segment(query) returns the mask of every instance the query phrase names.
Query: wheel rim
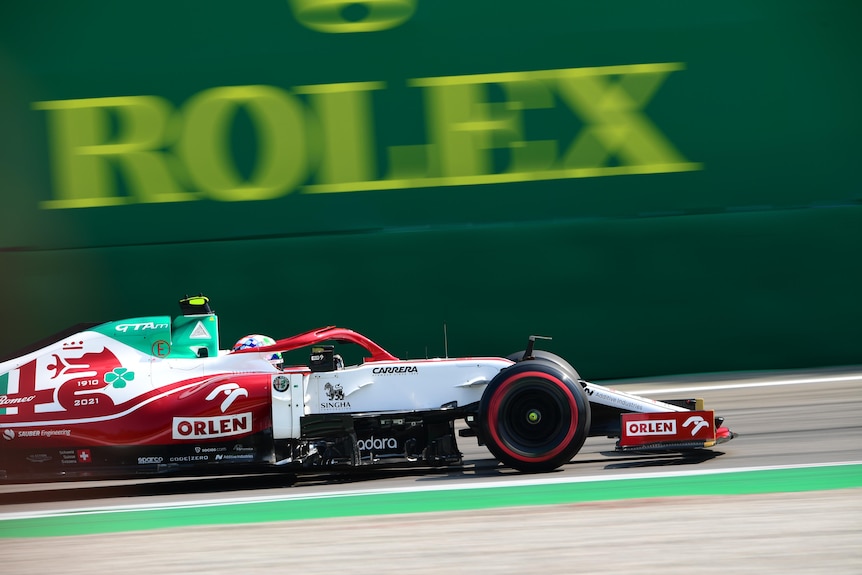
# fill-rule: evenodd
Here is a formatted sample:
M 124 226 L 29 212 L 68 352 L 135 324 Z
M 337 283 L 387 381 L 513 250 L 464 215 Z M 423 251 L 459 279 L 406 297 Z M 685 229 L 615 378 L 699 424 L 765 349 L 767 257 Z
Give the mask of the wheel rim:
M 572 414 L 571 399 L 558 385 L 544 378 L 524 378 L 505 393 L 497 407 L 498 420 L 497 431 L 505 447 L 518 456 L 529 458 L 543 457 L 559 451 L 571 435 L 573 421 L 577 416 Z

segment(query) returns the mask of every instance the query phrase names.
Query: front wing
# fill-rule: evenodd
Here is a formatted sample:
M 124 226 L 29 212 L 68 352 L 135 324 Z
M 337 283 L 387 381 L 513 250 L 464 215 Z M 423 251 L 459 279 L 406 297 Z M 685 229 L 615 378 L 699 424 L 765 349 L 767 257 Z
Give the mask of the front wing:
M 625 413 L 621 415 L 621 431 L 617 449 L 622 451 L 633 450 L 667 450 L 708 448 L 731 439 L 734 435 L 728 429 L 720 426 L 721 420 L 716 420 L 713 411 L 695 411 L 654 413 Z

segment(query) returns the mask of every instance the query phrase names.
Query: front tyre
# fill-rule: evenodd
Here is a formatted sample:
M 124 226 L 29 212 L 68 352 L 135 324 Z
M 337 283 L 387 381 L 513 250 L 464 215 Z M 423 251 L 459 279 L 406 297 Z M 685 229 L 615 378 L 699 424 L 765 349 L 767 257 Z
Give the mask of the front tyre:
M 590 426 L 590 407 L 582 386 L 570 375 L 569 371 L 546 361 L 528 360 L 516 364 L 502 371 L 489 383 L 480 402 L 479 413 L 482 437 L 490 452 L 506 465 L 525 472 L 544 472 L 553 470 L 570 461 L 583 445 Z
M 571 364 L 561 357 L 553 353 L 543 350 L 533 350 L 531 355 L 532 359 L 541 360 L 553 363 L 564 370 L 568 370 L 568 374 L 578 381 L 581 379 L 578 373 Z M 515 362 L 521 362 L 526 352 L 525 349 L 516 353 L 511 354 L 506 358 Z

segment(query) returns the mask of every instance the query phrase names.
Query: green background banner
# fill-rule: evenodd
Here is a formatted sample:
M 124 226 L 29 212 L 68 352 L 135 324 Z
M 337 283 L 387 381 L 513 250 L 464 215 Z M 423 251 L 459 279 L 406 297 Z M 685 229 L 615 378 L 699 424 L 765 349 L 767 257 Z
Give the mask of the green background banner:
M 0 10 L 0 265 L 0 356 L 74 323 L 173 313 L 180 296 L 205 291 L 219 314 L 223 348 L 248 332 L 278 336 L 336 323 L 361 331 L 401 357 L 442 355 L 444 322 L 451 355 L 503 355 L 522 348 L 529 334 L 553 335 L 547 347 L 571 359 L 585 377 L 595 379 L 668 373 L 862 363 L 859 249 L 862 245 L 862 192 L 857 160 L 862 151 L 858 28 L 862 7 L 848 0 L 729 1 L 716 6 L 630 0 L 609 5 L 565 0 L 531 4 L 506 0 L 364 0 L 155 1 L 138 5 L 94 0 L 78 2 L 4 3 Z

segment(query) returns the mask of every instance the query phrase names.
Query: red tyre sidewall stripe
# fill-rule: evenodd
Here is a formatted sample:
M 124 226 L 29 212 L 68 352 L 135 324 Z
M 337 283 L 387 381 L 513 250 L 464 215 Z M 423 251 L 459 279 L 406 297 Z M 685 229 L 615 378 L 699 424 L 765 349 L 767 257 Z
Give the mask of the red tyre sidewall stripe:
M 495 392 L 489 404 L 489 432 L 495 444 L 509 456 L 522 461 L 537 462 L 542 462 L 552 459 L 567 447 L 576 433 L 579 417 L 577 403 L 569 387 L 559 379 L 546 373 L 535 371 L 529 371 L 515 374 L 502 382 Z M 556 448 L 540 457 L 530 458 L 517 453 L 508 448 L 497 432 L 498 412 L 499 404 L 506 395 L 508 387 L 518 380 L 526 377 L 532 377 L 541 379 L 551 382 L 562 390 L 568 399 L 572 415 L 570 425 L 565 437 Z

